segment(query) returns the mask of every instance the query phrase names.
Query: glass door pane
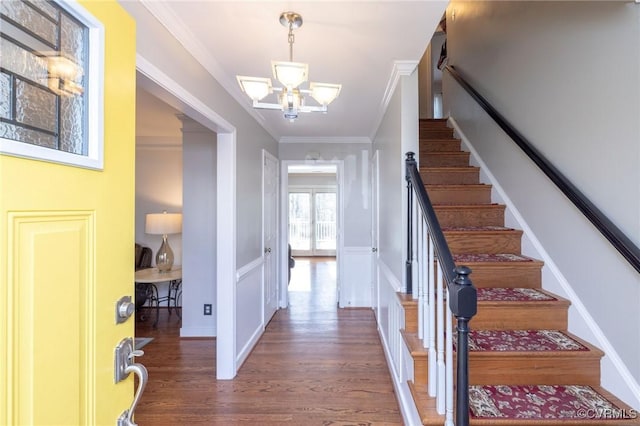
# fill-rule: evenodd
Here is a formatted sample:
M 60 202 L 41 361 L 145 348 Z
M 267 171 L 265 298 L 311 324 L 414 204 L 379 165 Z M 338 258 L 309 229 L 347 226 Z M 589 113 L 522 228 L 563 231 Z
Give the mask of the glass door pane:
M 292 246 L 292 250 L 301 251 L 311 251 L 311 194 L 307 192 L 302 193 L 289 193 L 289 242 Z
M 336 195 L 334 192 L 330 193 L 324 192 L 316 192 L 314 201 L 315 227 L 314 249 L 319 250 L 327 250 L 336 251 Z

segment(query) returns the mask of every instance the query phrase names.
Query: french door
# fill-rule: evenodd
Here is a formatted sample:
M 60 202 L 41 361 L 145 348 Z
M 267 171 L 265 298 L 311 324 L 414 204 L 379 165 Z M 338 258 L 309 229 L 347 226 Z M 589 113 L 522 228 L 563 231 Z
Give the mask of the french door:
M 337 214 L 336 205 L 336 190 L 318 189 L 297 189 L 289 191 L 289 242 L 292 247 L 292 254 L 299 256 L 336 256 L 336 218 Z

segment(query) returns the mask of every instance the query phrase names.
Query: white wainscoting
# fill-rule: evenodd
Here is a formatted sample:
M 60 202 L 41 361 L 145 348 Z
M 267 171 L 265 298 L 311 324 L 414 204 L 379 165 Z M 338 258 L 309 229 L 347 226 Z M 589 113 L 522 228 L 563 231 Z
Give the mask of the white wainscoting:
M 411 379 L 413 375 L 411 364 L 407 362 L 407 350 L 399 330 L 404 327 L 404 310 L 396 295 L 402 286 L 400 280 L 395 276 L 385 263 L 378 260 L 380 296 L 380 314 L 378 320 L 378 329 L 387 362 L 405 425 L 417 425 L 421 424 L 420 418 L 407 383 L 407 379 Z
M 372 251 L 371 247 L 344 247 L 340 256 L 341 268 L 341 277 L 339 277 L 340 288 L 339 303 L 339 308 L 354 307 L 372 307 Z
M 264 264 L 262 256 L 238 269 L 236 276 L 236 366 L 239 368 L 248 356 L 264 331 L 263 316 L 262 312 L 263 308 L 263 300 L 262 277 Z

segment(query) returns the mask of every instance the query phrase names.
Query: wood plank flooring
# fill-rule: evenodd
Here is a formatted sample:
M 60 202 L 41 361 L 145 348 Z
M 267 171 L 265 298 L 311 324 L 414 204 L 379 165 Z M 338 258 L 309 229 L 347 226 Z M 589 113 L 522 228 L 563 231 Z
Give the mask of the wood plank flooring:
M 215 377 L 215 339 L 179 339 L 180 324 L 175 314 L 169 317 L 166 309 L 162 309 L 158 330 L 151 329 L 152 318 L 136 324 L 137 337 L 155 337 L 153 341 L 143 348 L 145 355 L 138 360 L 148 368 L 150 381 L 135 414 L 138 425 L 234 425 L 238 424 L 269 425 L 401 425 L 402 420 L 376 328 L 373 312 L 369 309 L 337 309 L 335 282 L 335 258 L 297 258 L 289 289 L 290 307 L 277 312 L 260 341 L 233 381 L 217 381 Z

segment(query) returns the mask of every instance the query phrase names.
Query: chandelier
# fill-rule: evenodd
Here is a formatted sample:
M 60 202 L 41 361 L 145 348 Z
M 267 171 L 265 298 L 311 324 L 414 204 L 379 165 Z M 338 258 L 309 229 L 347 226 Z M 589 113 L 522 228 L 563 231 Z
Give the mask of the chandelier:
M 283 26 L 288 27 L 289 61 L 271 61 L 273 75 L 275 79 L 281 83 L 283 87 L 273 87 L 270 78 L 251 77 L 237 75 L 237 80 L 242 90 L 252 99 L 254 108 L 261 109 L 272 109 L 283 110 L 284 118 L 294 121 L 301 112 L 328 112 L 327 106 L 340 94 L 341 84 L 334 84 L 310 82 L 308 89 L 298 87 L 308 80 L 309 64 L 293 62 L 293 45 L 295 40 L 293 30 L 302 27 L 302 16 L 294 12 L 283 12 L 280 16 L 279 21 Z M 262 99 L 275 92 L 277 95 L 278 103 L 261 102 Z M 309 95 L 320 105 L 305 105 L 305 95 Z

